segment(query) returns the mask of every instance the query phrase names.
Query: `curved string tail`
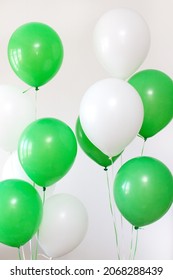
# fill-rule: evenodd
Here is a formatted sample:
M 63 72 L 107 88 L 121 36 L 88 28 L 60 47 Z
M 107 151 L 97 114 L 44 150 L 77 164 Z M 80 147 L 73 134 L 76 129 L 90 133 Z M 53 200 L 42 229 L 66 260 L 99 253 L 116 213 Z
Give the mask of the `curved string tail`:
M 29 88 L 25 90 L 22 92 L 23 94 L 27 92 L 31 89 L 33 88 L 31 87 L 29 87 Z
M 120 259 L 119 244 L 118 235 L 116 223 L 115 218 L 113 211 L 113 209 L 111 197 L 110 186 L 108 174 L 108 173 L 107 169 L 106 171 L 107 185 L 108 189 L 109 205 L 112 218 L 114 230 L 116 245 L 117 257 L 119 261 Z

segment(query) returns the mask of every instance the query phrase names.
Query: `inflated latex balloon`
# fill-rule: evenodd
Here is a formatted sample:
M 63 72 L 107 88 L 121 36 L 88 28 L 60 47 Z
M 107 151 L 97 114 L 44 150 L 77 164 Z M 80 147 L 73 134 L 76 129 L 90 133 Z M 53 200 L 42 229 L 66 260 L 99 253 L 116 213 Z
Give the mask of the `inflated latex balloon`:
M 68 194 L 58 194 L 53 196 L 46 200 L 44 210 L 44 215 L 43 220 L 40 227 L 39 236 L 39 242 L 41 247 L 48 256 L 53 258 L 57 258 L 66 254 L 70 252 L 76 248 L 82 241 L 85 236 L 88 226 L 88 217 L 87 212 L 84 206 L 80 200 L 73 196 Z
M 20 135 L 26 126 L 30 123 L 35 120 L 35 104 L 33 96 L 27 93 L 23 94 L 23 90 L 19 87 L 10 85 L 0 85 L 0 147 L 5 150 L 11 152 L 17 148 L 18 142 Z
M 124 8 L 120 8 L 118 9 L 110 10 L 101 16 L 96 25 L 94 31 L 94 47 L 96 55 L 98 60 L 108 73 L 117 78 L 126 79 L 136 71 L 143 62 L 147 55 L 149 50 L 150 44 L 150 32 L 148 27 L 145 21 L 142 16 L 135 11 L 130 9 Z
M 62 63 L 63 57 L 63 46 L 60 38 L 56 31 L 49 26 L 45 24 L 37 22 L 32 22 L 24 24 L 15 30 L 10 39 L 8 45 L 8 58 L 11 66 L 16 75 L 22 80 L 29 85 L 37 88 L 43 85 L 53 78 L 58 71 Z
M 69 126 L 63 122 L 57 119 L 53 118 L 43 118 L 35 121 L 25 128 L 20 138 L 18 148 L 18 153 L 20 162 L 27 175 L 38 185 L 44 187 L 50 186 L 62 178 L 69 171 L 73 164 L 77 153 L 77 144 L 75 136 L 73 132 Z
M 0 183 L 0 242 L 9 246 L 15 247 L 19 247 L 23 245 L 30 240 L 37 231 L 41 222 L 43 211 L 42 202 L 40 197 L 38 193 L 33 186 L 26 182 L 21 180 L 13 179 L 2 181 Z
M 173 116 L 173 80 L 167 75 L 161 71 L 152 69 L 147 69 L 149 70 L 144 70 L 137 73 L 130 78 L 128 82 L 136 89 L 140 96 L 143 102 L 144 108 L 144 118 L 143 123 L 141 129 L 139 133 L 142 137 L 146 139 L 155 135 L 161 130 L 172 120 Z
M 119 156 L 118 154 L 117 156 L 110 158 L 99 150 L 88 138 L 82 128 L 80 121 L 80 120 L 78 117 L 76 124 L 76 134 L 78 142 L 83 151 L 93 160 L 98 164 L 106 168 L 114 163 L 115 161 Z
M 141 127 L 143 120 L 143 106 L 141 98 L 135 89 L 125 81 L 113 78 L 109 78 L 97 82 L 87 90 L 82 99 L 80 107 L 80 119 L 82 127 L 86 135 L 94 145 L 98 148 L 105 154 L 110 157 L 120 154 L 125 148 L 135 137 L 138 133 Z
M 172 204 L 173 198 L 173 177 L 169 169 L 160 161 L 154 158 L 148 157 L 138 157 L 130 160 L 123 165 L 118 172 L 115 178 L 114 185 L 114 198 L 118 208 L 124 217 L 133 225 L 137 228 L 150 224 L 156 221 L 162 217 L 168 210 Z

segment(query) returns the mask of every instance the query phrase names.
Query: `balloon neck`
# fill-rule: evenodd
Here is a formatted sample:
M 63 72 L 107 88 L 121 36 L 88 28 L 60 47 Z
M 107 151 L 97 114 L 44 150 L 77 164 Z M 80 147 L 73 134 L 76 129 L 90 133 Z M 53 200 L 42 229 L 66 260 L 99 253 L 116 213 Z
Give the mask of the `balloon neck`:
M 35 87 L 35 90 L 38 91 L 40 89 L 37 87 Z
M 104 171 L 107 171 L 109 169 L 106 167 L 105 166 Z
M 43 187 L 43 192 L 47 191 L 46 190 L 46 187 Z

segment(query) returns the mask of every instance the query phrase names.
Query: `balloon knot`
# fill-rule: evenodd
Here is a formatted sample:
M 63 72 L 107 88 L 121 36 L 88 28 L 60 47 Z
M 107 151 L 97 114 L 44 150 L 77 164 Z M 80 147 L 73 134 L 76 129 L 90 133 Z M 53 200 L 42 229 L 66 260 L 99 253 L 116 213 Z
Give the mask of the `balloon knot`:
M 40 89 L 37 87 L 35 87 L 35 90 L 38 91 Z
M 137 230 L 140 228 L 136 226 L 135 225 L 134 229 Z
M 109 169 L 106 167 L 105 166 L 104 171 L 107 171 Z
M 43 192 L 47 191 L 46 190 L 46 187 L 43 187 Z

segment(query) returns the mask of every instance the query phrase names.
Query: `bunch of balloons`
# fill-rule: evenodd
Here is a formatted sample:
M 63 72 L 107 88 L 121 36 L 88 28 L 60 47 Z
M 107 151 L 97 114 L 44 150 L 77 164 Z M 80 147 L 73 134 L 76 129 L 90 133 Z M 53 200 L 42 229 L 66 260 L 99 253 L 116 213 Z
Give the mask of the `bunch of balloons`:
M 169 76 L 159 70 L 149 69 L 135 73 L 144 60 L 149 51 L 150 43 L 150 34 L 149 29 L 144 19 L 136 12 L 132 10 L 122 8 L 109 11 L 99 19 L 94 30 L 94 49 L 99 62 L 112 77 L 98 81 L 89 88 L 84 95 L 81 101 L 79 117 L 76 123 L 76 134 L 79 143 L 84 152 L 98 164 L 106 167 L 112 164 L 134 138 L 138 135 L 146 141 L 150 137 L 154 136 L 168 124 L 173 119 L 173 81 Z M 142 157 L 132 159 L 123 165 L 115 177 L 113 189 L 115 201 L 122 215 L 136 228 L 152 223 L 162 217 L 168 210 L 172 204 L 173 198 L 173 178 L 171 173 L 165 165 L 156 159 L 149 157 Z
M 37 191 L 33 186 L 33 182 L 44 190 L 53 185 L 67 174 L 73 165 L 77 154 L 77 141 L 85 153 L 98 164 L 107 169 L 120 155 L 138 134 L 145 140 L 155 135 L 167 125 L 173 119 L 173 81 L 167 74 L 155 69 L 149 69 L 137 72 L 147 55 L 150 47 L 150 31 L 143 17 L 133 10 L 121 8 L 109 11 L 100 18 L 94 30 L 94 48 L 99 62 L 112 77 L 98 81 L 89 87 L 83 97 L 80 105 L 79 116 L 76 123 L 76 137 L 71 128 L 64 122 L 55 118 L 44 118 L 36 120 L 35 111 L 35 103 L 32 95 L 23 92 L 22 88 L 6 85 L 0 85 L 0 146 L 7 151 L 13 152 L 5 166 L 3 181 L 0 182 L 0 242 L 18 248 L 28 242 L 40 228 L 40 237 L 38 241 L 44 252 L 51 258 L 59 257 L 73 250 L 85 236 L 88 223 L 87 212 L 83 204 L 76 198 L 67 194 L 52 195 L 45 202 L 43 212 L 43 204 Z M 113 189 L 115 201 L 122 215 L 136 228 L 150 224 L 161 218 L 168 210 L 172 204 L 173 198 L 173 178 L 169 169 L 161 162 L 155 158 L 141 156 L 130 160 L 122 166 L 115 177 Z M 59 35 L 48 25 L 37 22 L 31 22 L 20 26 L 11 36 L 8 46 L 8 57 L 10 65 L 17 76 L 24 82 L 37 90 L 52 79 L 58 72 L 62 64 L 63 58 L 63 46 Z
M 79 245 L 86 233 L 88 223 L 86 210 L 82 203 L 76 198 L 66 194 L 58 195 L 52 195 L 49 202 L 45 201 L 45 211 L 43 211 L 44 198 L 42 203 L 39 193 L 34 186 L 40 187 L 45 191 L 48 186 L 55 186 L 56 182 L 66 175 L 74 163 L 77 153 L 77 143 L 76 138 L 71 128 L 64 122 L 54 118 L 48 118 L 36 119 L 35 112 L 36 105 L 33 96 L 24 91 L 20 88 L 7 85 L 0 85 L 0 147 L 11 152 L 11 154 L 4 166 L 2 174 L 3 181 L 0 182 L 0 208 L 1 212 L 0 217 L 0 242 L 10 246 L 19 248 L 29 241 L 40 228 L 40 245 L 47 254 L 51 257 L 57 257 L 67 253 Z M 39 87 L 50 81 L 57 73 L 61 66 L 63 58 L 63 46 L 59 35 L 49 26 L 45 24 L 37 22 L 31 22 L 20 26 L 12 35 L 8 44 L 8 58 L 11 66 L 16 75 L 25 83 L 36 89 L 36 95 Z M 60 243 L 61 247 L 55 246 Z

